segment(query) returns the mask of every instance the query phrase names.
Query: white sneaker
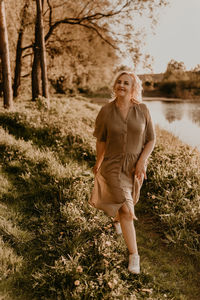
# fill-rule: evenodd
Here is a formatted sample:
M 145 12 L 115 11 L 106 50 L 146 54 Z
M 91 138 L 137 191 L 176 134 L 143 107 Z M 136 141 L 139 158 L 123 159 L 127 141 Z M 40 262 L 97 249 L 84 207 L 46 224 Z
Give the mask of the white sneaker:
M 118 235 L 122 234 L 122 230 L 121 227 L 120 222 L 117 221 L 117 223 L 115 220 L 114 224 L 116 232 Z
M 139 274 L 140 272 L 140 256 L 137 254 L 130 254 L 129 256 L 129 260 L 128 271 L 135 274 Z

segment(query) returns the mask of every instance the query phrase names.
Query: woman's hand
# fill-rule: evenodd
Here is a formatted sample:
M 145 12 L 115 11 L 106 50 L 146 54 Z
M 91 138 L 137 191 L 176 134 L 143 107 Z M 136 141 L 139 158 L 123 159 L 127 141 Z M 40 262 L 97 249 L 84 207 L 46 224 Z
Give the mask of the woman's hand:
M 142 184 L 143 179 L 147 179 L 146 170 L 148 157 L 149 157 L 153 149 L 155 144 L 155 140 L 152 140 L 145 144 L 145 145 L 141 154 L 140 155 L 139 159 L 136 164 L 135 171 L 134 169 L 135 175 L 135 176 Z
M 144 180 L 142 179 L 147 179 L 146 170 L 146 161 L 140 160 L 138 160 L 137 164 L 136 162 L 135 173 L 135 177 L 141 182 Z

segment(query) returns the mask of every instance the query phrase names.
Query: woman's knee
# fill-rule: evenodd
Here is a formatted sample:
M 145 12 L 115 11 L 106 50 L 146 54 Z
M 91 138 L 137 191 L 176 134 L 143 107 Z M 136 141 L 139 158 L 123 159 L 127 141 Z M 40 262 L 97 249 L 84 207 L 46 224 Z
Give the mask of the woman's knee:
M 126 205 L 123 205 L 119 210 L 119 214 L 120 218 L 124 218 L 128 220 L 133 220 L 133 215 L 131 211 L 130 211 Z

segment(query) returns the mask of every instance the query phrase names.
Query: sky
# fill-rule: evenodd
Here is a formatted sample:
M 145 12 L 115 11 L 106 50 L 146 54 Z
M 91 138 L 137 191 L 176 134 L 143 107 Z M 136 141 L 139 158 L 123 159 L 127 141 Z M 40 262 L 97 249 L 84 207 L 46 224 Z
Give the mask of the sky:
M 187 70 L 191 69 L 200 63 L 200 0 L 170 0 L 170 5 L 161 9 L 158 23 L 155 29 L 155 34 L 148 34 L 146 44 L 144 50 L 154 57 L 153 69 L 153 73 L 160 73 L 165 72 L 168 62 L 172 59 L 184 62 Z M 140 68 L 138 73 L 149 73 L 148 71 Z

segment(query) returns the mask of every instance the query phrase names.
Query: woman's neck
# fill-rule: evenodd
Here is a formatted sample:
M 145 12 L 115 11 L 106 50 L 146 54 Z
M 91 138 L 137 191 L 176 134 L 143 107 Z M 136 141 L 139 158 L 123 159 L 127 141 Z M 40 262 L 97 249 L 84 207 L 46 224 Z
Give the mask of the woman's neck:
M 116 100 L 117 105 L 121 107 L 126 107 L 130 106 L 131 103 L 131 99 L 128 97 L 117 97 Z

